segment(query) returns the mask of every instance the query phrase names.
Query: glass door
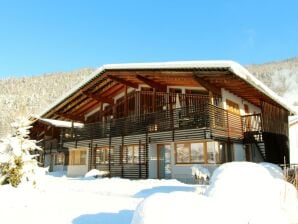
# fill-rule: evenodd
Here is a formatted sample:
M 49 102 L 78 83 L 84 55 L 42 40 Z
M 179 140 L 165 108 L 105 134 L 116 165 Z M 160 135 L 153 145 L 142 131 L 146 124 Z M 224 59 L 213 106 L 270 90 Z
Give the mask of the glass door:
M 171 145 L 169 144 L 161 144 L 157 145 L 157 177 L 160 179 L 170 179 L 171 177 Z

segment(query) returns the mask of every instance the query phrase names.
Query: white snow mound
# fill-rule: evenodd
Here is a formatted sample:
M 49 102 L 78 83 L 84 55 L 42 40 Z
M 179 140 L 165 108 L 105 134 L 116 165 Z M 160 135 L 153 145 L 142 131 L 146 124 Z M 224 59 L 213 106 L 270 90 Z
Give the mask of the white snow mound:
M 86 173 L 84 177 L 86 178 L 95 177 L 101 177 L 108 176 L 109 174 L 109 172 L 107 171 L 101 171 L 96 169 L 92 169 Z
M 274 178 L 283 179 L 281 180 L 285 179 L 283 171 L 278 165 L 266 162 L 262 162 L 258 164 L 260 165 L 267 169 L 273 178 Z
M 225 224 L 262 224 L 266 223 L 275 224 L 283 224 L 298 223 L 298 208 L 297 192 L 293 185 L 286 182 L 277 175 L 280 172 L 270 169 L 275 165 L 267 164 L 266 166 L 248 162 L 234 162 L 224 164 L 215 170 L 211 179 L 205 195 L 199 195 L 193 192 L 177 192 L 166 194 L 154 194 L 143 200 L 136 209 L 133 217 L 132 224 L 153 224 L 164 223 L 179 224 L 184 223 Z
M 174 224 L 180 224 L 185 223 L 189 224 L 202 223 L 207 223 L 208 217 L 212 216 L 212 211 L 211 207 L 210 202 L 206 196 L 199 195 L 192 192 L 174 192 L 172 193 L 157 193 L 150 196 L 141 202 L 137 207 L 134 214 L 131 224 L 163 224 L 167 223 Z

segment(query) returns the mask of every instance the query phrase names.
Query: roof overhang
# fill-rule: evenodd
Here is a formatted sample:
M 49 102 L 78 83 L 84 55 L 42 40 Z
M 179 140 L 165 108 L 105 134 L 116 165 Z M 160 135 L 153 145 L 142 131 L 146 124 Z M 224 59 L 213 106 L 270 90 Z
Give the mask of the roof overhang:
M 73 128 L 71 127 L 78 128 L 83 128 L 84 126 L 84 124 L 83 123 L 75 122 L 65 121 L 52 119 L 40 118 L 36 118 L 36 120 L 34 122 L 38 121 L 44 124 L 55 127 L 62 128 Z
M 114 86 L 116 91 L 121 91 L 121 85 L 116 85 L 122 82 L 126 85 L 133 85 L 141 79 L 136 76 L 142 74 L 153 77 L 157 73 L 161 74 L 165 77 L 170 74 L 174 77 L 176 73 L 188 73 L 199 76 L 203 79 L 220 88 L 225 88 L 237 93 L 244 98 L 253 98 L 248 94 L 243 94 L 246 92 L 253 92 L 255 99 L 260 98 L 263 100 L 279 105 L 290 112 L 290 114 L 296 114 L 295 108 L 288 104 L 279 96 L 251 74 L 244 67 L 233 61 L 180 61 L 176 62 L 148 63 L 116 64 L 109 64 L 101 67 L 92 73 L 84 80 L 58 99 L 41 113 L 39 116 L 42 117 L 60 119 L 63 117 L 59 113 L 59 109 L 64 108 L 66 112 L 69 108 L 81 107 L 83 102 L 90 101 L 89 107 L 85 105 L 85 111 L 96 104 L 96 99 L 92 99 L 88 98 L 89 91 L 93 91 L 100 83 L 108 89 L 110 86 Z M 75 116 L 65 113 L 63 118 L 67 120 L 82 120 L 83 117 L 79 114 L 84 110 L 80 110 Z M 252 91 L 247 91 L 243 89 L 244 86 L 248 90 L 254 90 Z M 110 100 L 107 96 L 104 100 Z M 121 77 L 126 77 L 126 79 L 121 79 Z M 113 81 L 112 76 L 116 77 Z M 158 80 L 162 83 L 164 80 Z M 110 94 L 108 91 L 106 95 Z M 232 85 L 232 81 L 235 83 Z

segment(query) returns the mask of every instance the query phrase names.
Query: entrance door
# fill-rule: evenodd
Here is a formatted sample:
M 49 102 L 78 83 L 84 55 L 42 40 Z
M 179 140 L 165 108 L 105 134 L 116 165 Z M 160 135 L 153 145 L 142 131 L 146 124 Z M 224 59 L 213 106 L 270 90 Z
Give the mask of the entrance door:
M 171 177 L 171 145 L 169 144 L 161 144 L 157 145 L 157 177 L 160 179 L 170 179 Z

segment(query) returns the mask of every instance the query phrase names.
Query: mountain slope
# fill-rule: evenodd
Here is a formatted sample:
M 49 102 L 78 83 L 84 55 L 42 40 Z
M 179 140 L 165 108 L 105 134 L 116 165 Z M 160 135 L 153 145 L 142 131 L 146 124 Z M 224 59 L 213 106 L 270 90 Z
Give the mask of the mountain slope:
M 0 105 L 1 109 L 0 114 L 0 134 L 10 129 L 10 125 L 16 117 L 22 116 L 26 116 L 33 113 L 35 114 L 39 112 L 62 95 L 76 84 L 81 81 L 91 73 L 94 70 L 90 68 L 86 68 L 75 71 L 59 73 L 44 74 L 39 76 L 18 78 L 11 78 L 3 80 L 0 80 Z
M 256 65 L 250 65 L 246 68 L 259 79 L 263 82 L 279 95 L 283 97 L 290 103 L 298 107 L 298 57 L 282 61 L 268 63 L 264 64 Z

